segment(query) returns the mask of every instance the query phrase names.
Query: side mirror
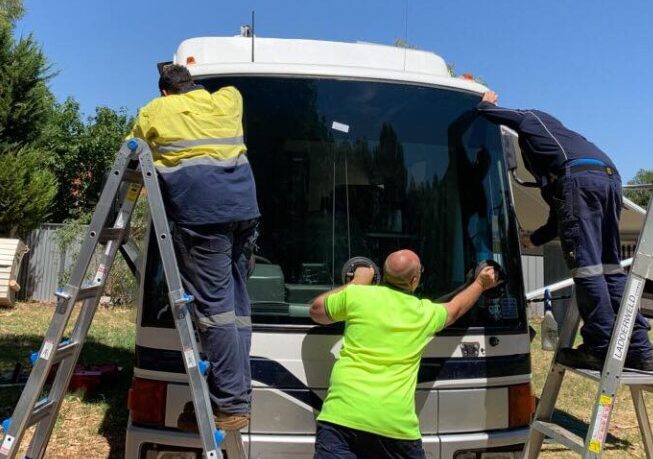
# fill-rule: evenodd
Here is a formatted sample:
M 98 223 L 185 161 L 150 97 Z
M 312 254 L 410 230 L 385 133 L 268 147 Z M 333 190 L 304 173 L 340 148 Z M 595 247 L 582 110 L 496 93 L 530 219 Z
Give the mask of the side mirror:
M 502 145 L 507 168 L 511 172 L 517 169 L 517 155 L 519 151 L 518 140 L 518 134 L 513 130 L 502 125 L 500 126 Z
M 517 156 L 521 151 L 518 142 L 518 133 L 507 127 L 502 125 L 500 126 L 502 146 L 507 168 L 516 182 L 525 187 L 540 188 L 539 184 L 535 182 L 527 182 L 517 176 L 517 169 L 518 165 Z

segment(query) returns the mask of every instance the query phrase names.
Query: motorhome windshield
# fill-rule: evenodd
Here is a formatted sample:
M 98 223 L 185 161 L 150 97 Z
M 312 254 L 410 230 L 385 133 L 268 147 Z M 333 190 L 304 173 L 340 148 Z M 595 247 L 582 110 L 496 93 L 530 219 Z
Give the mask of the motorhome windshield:
M 508 276 L 502 294 L 477 306 L 459 322 L 458 328 L 489 327 L 523 331 L 525 325 L 519 252 L 498 128 L 476 115 L 474 108 L 480 97 L 459 91 L 405 84 L 358 81 L 248 76 L 198 79 L 210 92 L 228 84 L 239 88 L 245 100 L 244 121 L 248 153 L 255 175 L 262 216 L 256 274 L 250 281 L 254 323 L 281 324 L 308 324 L 307 304 L 312 297 L 340 282 L 343 263 L 352 256 L 368 256 L 380 266 L 392 250 L 409 247 L 420 255 L 425 270 L 418 294 L 436 299 L 460 286 L 479 261 L 490 259 L 500 263 Z M 155 300 L 154 292 L 161 286 L 145 285 L 145 299 Z M 150 262 L 145 283 L 156 282 Z

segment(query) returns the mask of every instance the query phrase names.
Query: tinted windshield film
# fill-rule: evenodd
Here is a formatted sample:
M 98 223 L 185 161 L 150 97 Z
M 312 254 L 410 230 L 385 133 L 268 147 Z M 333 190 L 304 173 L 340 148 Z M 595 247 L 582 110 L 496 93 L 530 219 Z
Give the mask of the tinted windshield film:
M 502 265 L 509 279 L 500 298 L 482 302 L 457 323 L 457 327 L 480 326 L 521 329 L 525 326 L 519 258 L 498 128 L 475 115 L 474 108 L 480 98 L 470 94 L 427 87 L 371 82 L 257 77 L 209 78 L 200 81 L 211 92 L 225 85 L 235 85 L 244 96 L 246 142 L 257 185 L 257 193 L 262 216 L 256 272 L 249 283 L 255 323 L 309 324 L 307 303 L 318 294 L 341 283 L 341 267 L 348 258 L 359 255 L 369 257 L 380 266 L 391 251 L 408 247 L 420 255 L 425 271 L 417 294 L 437 300 L 461 285 L 480 260 L 493 259 Z M 157 290 L 146 286 L 146 298 Z

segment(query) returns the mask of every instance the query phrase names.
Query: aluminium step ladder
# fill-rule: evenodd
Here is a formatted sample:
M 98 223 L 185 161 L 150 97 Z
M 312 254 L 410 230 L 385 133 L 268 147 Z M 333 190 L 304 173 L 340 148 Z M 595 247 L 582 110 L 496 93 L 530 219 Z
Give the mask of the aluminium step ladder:
M 601 372 L 577 368 L 568 367 L 557 362 L 559 349 L 572 347 L 581 320 L 575 302 L 568 308 L 555 353 L 529 433 L 524 449 L 524 458 L 533 459 L 538 457 L 545 436 L 577 453 L 584 458 L 601 458 L 617 391 L 620 385 L 627 385 L 630 389 L 647 459 L 653 459 L 653 436 L 643 397 L 643 391 L 653 392 L 653 372 L 624 369 L 624 364 L 637 312 L 640 308 L 643 291 L 647 280 L 653 280 L 653 199 L 649 205 L 632 264 L 628 276 L 607 355 Z M 567 370 L 598 382 L 598 389 L 587 433 L 583 438 L 551 421 L 563 379 Z
M 130 219 L 136 202 L 143 187 L 147 190 L 150 211 L 167 283 L 169 303 L 181 344 L 184 363 L 189 383 L 203 449 L 207 459 L 222 459 L 221 444 L 224 439 L 229 459 L 247 459 L 240 431 L 229 432 L 225 437 L 224 432 L 216 429 L 205 376 L 209 367 L 208 362 L 200 360 L 189 305 L 193 299 L 183 289 L 157 177 L 150 149 L 143 140 L 133 139 L 122 144 L 95 210 L 68 285 L 56 292 L 57 302 L 54 314 L 26 385 L 11 417 L 2 423 L 5 434 L 0 447 L 0 458 L 15 458 L 25 432 L 32 424 L 37 426 L 28 448 L 26 458 L 35 459 L 43 458 L 64 396 L 105 286 L 111 268 L 120 246 L 127 242 Z M 92 257 L 98 244 L 103 246 L 99 266 L 91 282 L 85 280 Z M 76 302 L 82 302 L 70 339 L 62 341 L 62 337 Z M 40 399 L 49 372 L 56 362 L 59 366 L 47 395 Z

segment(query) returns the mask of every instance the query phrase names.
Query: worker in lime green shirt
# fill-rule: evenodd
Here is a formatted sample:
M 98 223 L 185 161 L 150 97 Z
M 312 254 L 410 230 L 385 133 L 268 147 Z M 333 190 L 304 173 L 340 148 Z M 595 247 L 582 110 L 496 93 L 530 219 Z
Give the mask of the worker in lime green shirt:
M 330 386 L 317 423 L 315 459 L 396 458 L 425 458 L 414 401 L 419 365 L 423 351 L 433 335 L 453 323 L 472 307 L 484 291 L 495 287 L 499 284 L 498 273 L 491 267 L 483 268 L 474 281 L 448 303 L 438 304 L 412 295 L 420 282 L 422 267 L 418 256 L 410 250 L 400 250 L 389 255 L 384 264 L 383 285 L 371 285 L 375 271 L 366 267 L 357 268 L 351 283 L 322 294 L 313 301 L 310 311 L 311 318 L 322 325 L 344 320 L 345 328 L 340 355 L 332 370 Z

